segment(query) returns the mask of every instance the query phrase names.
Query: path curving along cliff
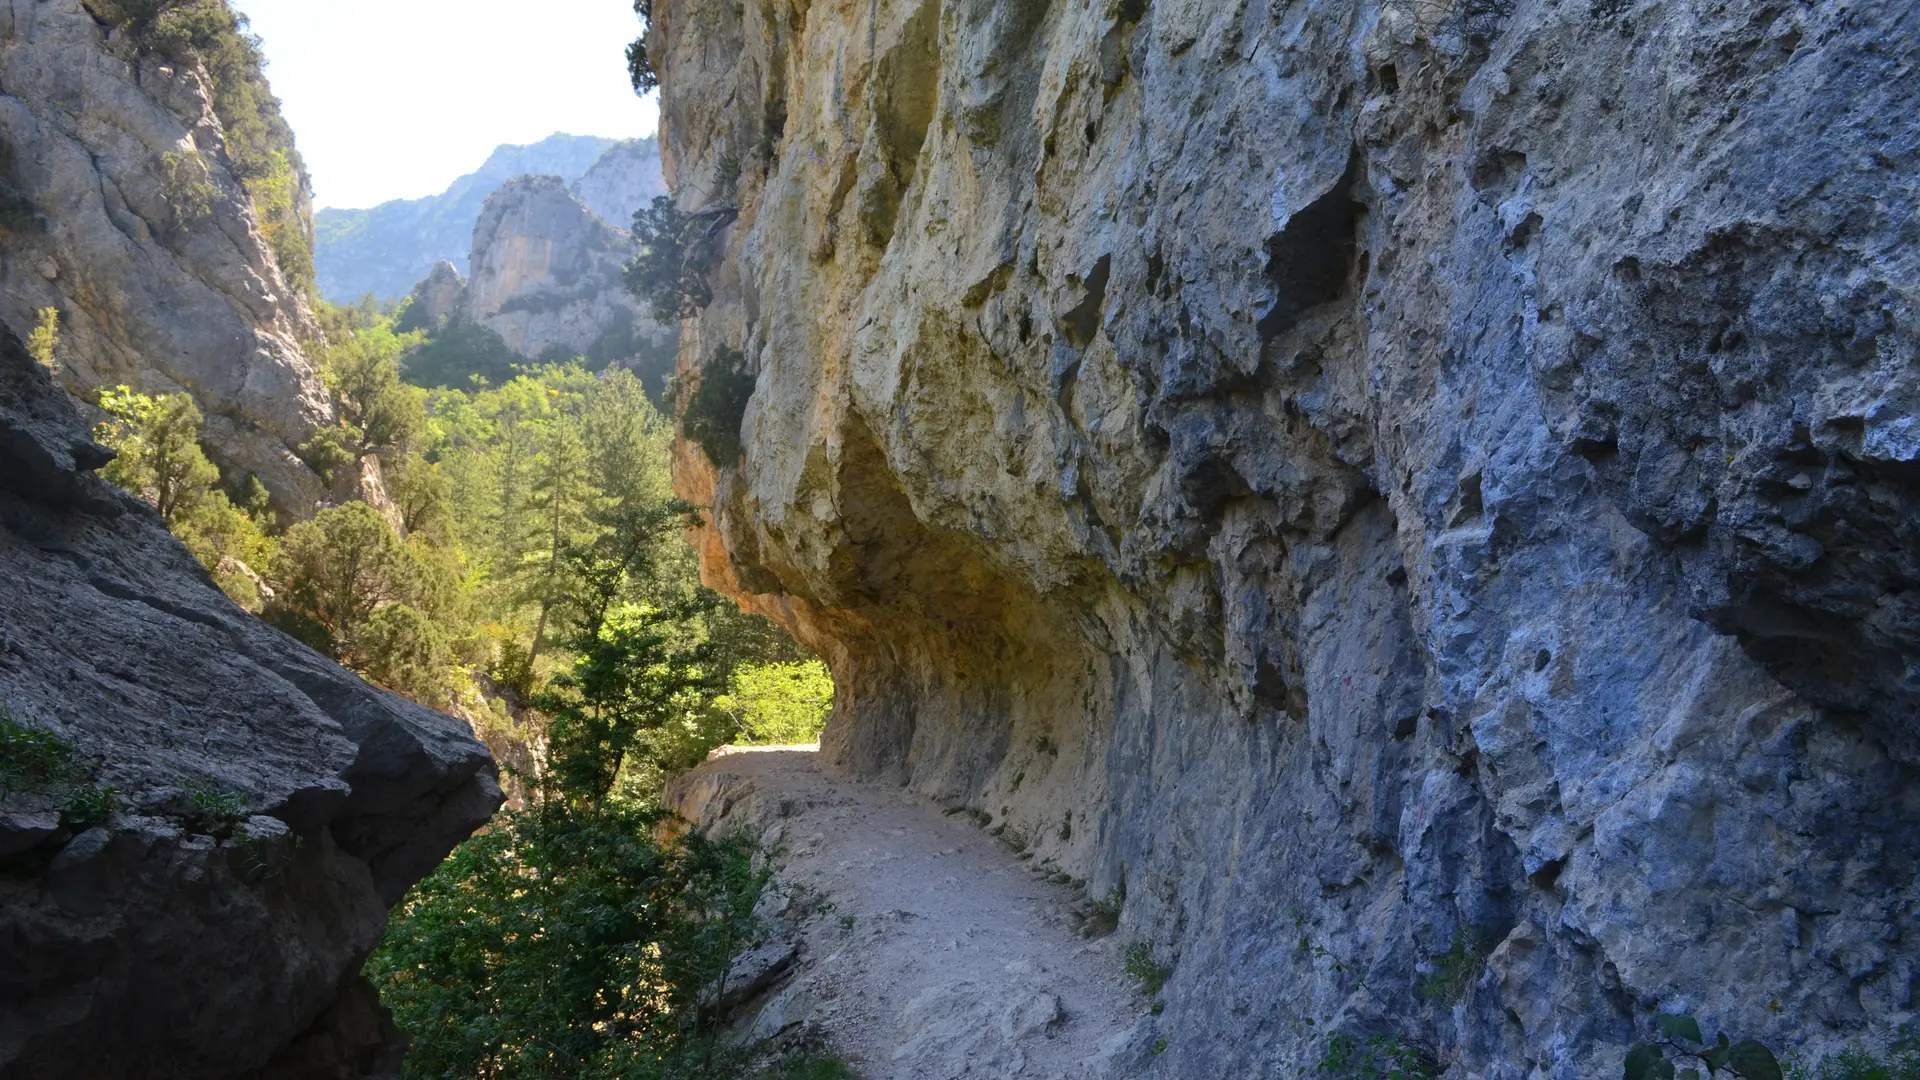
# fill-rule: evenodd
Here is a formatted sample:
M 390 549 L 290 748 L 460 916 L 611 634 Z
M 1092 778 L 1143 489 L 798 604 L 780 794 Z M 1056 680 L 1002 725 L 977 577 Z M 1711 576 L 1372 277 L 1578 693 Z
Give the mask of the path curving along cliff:
M 662 78 L 662 157 L 683 210 L 738 204 L 708 307 L 682 330 L 683 370 L 739 349 L 755 381 L 736 462 L 680 447 L 677 484 L 712 513 L 701 537 L 707 581 L 787 624 L 833 666 L 838 703 L 821 752 L 840 767 L 976 810 L 1100 892 L 1129 882 L 1121 931 L 1173 969 L 1155 1077 L 1307 1076 L 1348 1040 L 1407 1048 L 1430 1074 L 1498 1080 L 1613 1075 L 1662 1010 L 1805 1057 L 1888 1036 L 1916 1014 L 1920 838 L 1920 283 L 1920 11 L 1904 3 L 1636 2 L 1048 0 L 656 0 L 647 51 Z
M 1115 1080 L 1138 1073 L 1152 1057 L 1160 1037 L 1149 997 L 1125 974 L 1119 940 L 1089 923 L 1083 885 L 991 836 L 976 818 L 886 785 L 849 779 L 821 766 L 817 747 L 726 748 L 670 785 L 665 802 L 685 819 L 718 834 L 744 830 L 772 851 L 777 873 L 772 889 L 773 940 L 737 965 L 761 984 L 735 1024 L 756 1044 L 827 1046 L 867 1080 L 957 1080 L 962 1077 L 1046 1080 Z

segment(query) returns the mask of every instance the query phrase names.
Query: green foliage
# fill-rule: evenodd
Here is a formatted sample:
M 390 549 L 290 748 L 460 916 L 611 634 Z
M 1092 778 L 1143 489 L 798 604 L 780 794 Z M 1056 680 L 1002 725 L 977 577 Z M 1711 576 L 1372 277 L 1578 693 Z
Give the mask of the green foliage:
M 646 50 L 645 34 L 651 23 L 652 0 L 634 0 L 634 10 L 642 23 L 642 35 L 629 44 L 626 51 L 626 57 L 631 84 L 636 94 L 643 96 L 658 87 L 658 78 Z
M 1426 1000 L 1442 1007 L 1449 1007 L 1465 998 L 1479 979 L 1494 945 L 1493 936 L 1481 929 L 1462 929 L 1456 936 L 1448 952 L 1435 959 L 1433 972 L 1421 980 L 1419 990 Z
M 805 1055 L 787 1059 L 764 1071 L 760 1076 L 761 1080 L 861 1080 L 845 1061 L 836 1057 L 822 1057 Z
M 454 323 L 435 332 L 428 342 L 406 358 L 402 374 L 408 383 L 425 388 L 466 388 L 476 380 L 492 386 L 503 385 L 515 377 L 518 369 L 528 366 L 526 360 L 508 347 L 498 333 L 484 326 L 470 323 Z
M 1876 1053 L 1861 1045 L 1851 1045 L 1839 1053 L 1824 1058 L 1816 1064 L 1795 1064 L 1787 1073 L 1788 1080 L 1920 1080 L 1920 1041 L 1909 1036 L 1895 1041 L 1884 1053 Z
M 648 753 L 649 738 L 686 710 L 706 684 L 699 667 L 704 649 L 685 632 L 685 613 L 624 600 L 633 586 L 657 577 L 661 537 L 680 525 L 681 507 L 660 504 L 623 513 L 595 543 L 568 550 L 569 580 L 578 583 L 560 607 L 569 614 L 571 664 L 537 700 L 549 715 L 544 767 L 529 783 L 529 806 L 499 818 L 410 894 L 368 970 L 413 1042 L 408 1077 L 714 1077 L 740 1074 L 738 1055 L 719 1045 L 713 1021 L 734 957 L 760 940 L 764 930 L 753 914 L 768 877 L 750 841 L 690 835 L 676 840 L 655 839 L 662 815 L 620 795 L 615 784 L 632 758 Z
M 113 482 L 151 502 L 169 524 L 191 511 L 219 479 L 218 472 L 198 445 L 203 418 L 193 401 L 186 393 L 155 397 L 133 393 L 126 385 L 103 393 L 99 406 L 115 419 L 99 428 L 98 439 L 120 455 L 102 471 Z
M 289 287 L 305 294 L 314 282 L 312 231 L 306 208 L 308 181 L 290 129 L 266 80 L 260 40 L 249 32 L 246 18 L 232 11 L 225 0 L 94 0 L 107 17 L 127 31 L 140 48 L 204 66 L 211 84 L 213 109 L 221 121 L 228 161 L 249 195 L 263 233 Z M 202 182 L 183 174 L 183 184 Z M 183 205 L 169 193 L 178 213 Z M 188 209 L 197 209 L 199 204 L 189 198 Z
M 76 832 L 104 823 L 119 804 L 114 788 L 99 786 L 95 781 L 96 768 L 86 763 L 73 745 L 53 733 L 30 728 L 16 721 L 9 708 L 0 702 L 0 803 L 16 796 L 41 797 L 60 809 L 64 825 Z
M 1323 1046 L 1322 1055 L 1315 1068 L 1315 1075 L 1335 1080 L 1430 1080 L 1438 1074 L 1429 1057 L 1399 1034 L 1380 1034 L 1363 1038 L 1337 1033 L 1328 1036 Z
M 720 232 L 737 217 L 737 207 L 724 206 L 692 214 L 680 212 L 672 198 L 661 195 L 636 214 L 632 230 L 639 252 L 624 270 L 627 287 L 647 302 L 654 320 L 667 324 L 696 314 L 710 304 L 714 296 L 706 278 L 720 255 Z
M 425 424 L 424 394 L 401 380 L 403 356 L 424 341 L 423 334 L 396 334 L 390 319 L 355 308 L 320 304 L 316 308 L 328 340 L 321 354 L 321 370 L 341 415 L 345 446 L 357 461 L 370 455 L 388 456 L 407 452 L 419 436 Z
M 73 747 L 55 734 L 26 727 L 14 720 L 9 710 L 0 706 L 0 799 L 16 793 L 36 794 L 59 788 L 71 787 L 86 781 L 87 771 Z
M 1172 973 L 1172 969 L 1156 962 L 1151 945 L 1147 942 L 1137 941 L 1128 945 L 1123 955 L 1126 973 L 1147 997 L 1157 997 Z
M 257 612 L 262 600 L 252 570 L 271 561 L 273 545 L 260 523 L 267 518 L 263 488 L 254 477 L 245 480 L 250 512 L 235 507 L 220 483 L 220 474 L 199 445 L 203 417 L 187 394 L 148 396 L 121 386 L 102 394 L 98 405 L 112 418 L 96 428 L 95 438 L 119 455 L 102 470 L 103 477 L 154 505 L 173 532 L 235 602 Z
M 1727 1072 L 1747 1080 L 1784 1080 L 1784 1072 L 1772 1051 L 1761 1042 L 1750 1038 L 1732 1041 L 1725 1032 L 1719 1033 L 1713 1045 L 1707 1042 L 1696 1019 L 1686 1014 L 1662 1014 L 1656 1017 L 1656 1027 L 1660 1035 L 1658 1042 L 1636 1044 L 1630 1048 L 1624 1063 L 1624 1080 L 1698 1080 Z M 1678 1069 L 1676 1059 L 1691 1059 L 1704 1068 Z
M 1124 893 L 1116 891 L 1103 898 L 1088 901 L 1087 916 L 1082 929 L 1083 935 L 1089 937 L 1104 937 L 1116 931 L 1125 903 Z
M 831 712 L 834 687 L 831 675 L 823 662 L 817 660 L 743 665 L 734 671 L 727 694 L 716 701 L 716 705 L 737 717 L 741 742 L 751 745 L 790 745 L 817 742 Z
M 27 342 L 28 351 L 38 363 L 52 371 L 56 366 L 56 352 L 60 341 L 58 308 L 46 307 L 38 311 L 36 325 Z
M 737 463 L 742 453 L 741 433 L 745 412 L 755 388 L 755 377 L 747 368 L 744 356 L 737 350 L 721 347 L 700 371 L 698 384 L 688 396 L 679 418 L 686 437 L 698 444 L 716 466 L 728 466 Z
M 212 215 L 214 205 L 220 196 L 219 189 L 210 182 L 210 170 L 197 152 L 190 151 L 186 153 L 167 152 L 160 155 L 160 169 L 165 199 L 174 212 L 175 222 L 174 227 L 184 232 Z
M 182 825 L 193 833 L 225 839 L 244 833 L 244 825 L 250 814 L 247 798 L 242 794 L 197 783 L 188 783 L 184 790 L 189 809 L 182 817 Z

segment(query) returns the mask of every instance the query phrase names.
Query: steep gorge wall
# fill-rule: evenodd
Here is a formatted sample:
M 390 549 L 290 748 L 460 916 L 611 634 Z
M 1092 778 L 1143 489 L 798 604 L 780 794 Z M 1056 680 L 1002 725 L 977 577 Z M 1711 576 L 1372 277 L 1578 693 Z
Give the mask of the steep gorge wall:
M 11 334 L 0 328 L 0 722 L 58 738 L 89 772 L 88 786 L 113 791 L 111 813 L 81 813 L 69 789 L 34 782 L 11 731 L 0 766 L 0 1074 L 10 1077 L 295 1080 L 393 1080 L 406 1044 L 359 970 L 385 929 L 387 909 L 487 818 L 502 800 L 492 760 L 463 723 L 373 687 L 231 604 L 147 505 L 90 474 L 110 456 L 88 440 L 72 404 Z
M 718 469 L 684 445 L 675 470 L 684 495 L 714 508 L 702 539 L 708 580 L 791 626 L 833 664 L 840 695 L 825 750 L 844 767 L 982 810 L 1099 893 L 1126 888 L 1122 928 L 1174 966 L 1151 1076 L 1304 1075 L 1332 1029 L 1406 1037 L 1460 1078 L 1610 1076 L 1656 1009 L 1687 1009 L 1715 1029 L 1813 1053 L 1913 1016 L 1920 765 L 1920 426 L 1916 426 L 1920 16 L 1908 5 L 1732 2 L 1488 4 L 918 0 L 656 0 L 649 49 L 662 73 L 663 159 L 684 209 L 712 203 L 722 161 L 745 166 L 715 304 L 683 329 L 682 366 L 740 347 L 758 372 L 740 462 Z M 1442 954 L 1482 933 L 1495 943 L 1483 977 L 1457 998 L 1420 992 Z
M 0 6 L 0 140 L 6 149 L 7 188 L 26 202 L 0 236 L 0 319 L 23 336 L 47 306 L 61 312 L 58 378 L 76 396 L 125 383 L 145 392 L 189 392 L 206 416 L 209 455 L 231 475 L 258 475 L 286 512 L 303 517 L 329 495 L 326 486 L 294 450 L 334 418 L 330 399 L 304 349 L 320 335 L 304 296 L 284 279 L 248 194 L 233 170 L 206 72 L 158 53 L 101 24 L 79 0 L 12 0 Z

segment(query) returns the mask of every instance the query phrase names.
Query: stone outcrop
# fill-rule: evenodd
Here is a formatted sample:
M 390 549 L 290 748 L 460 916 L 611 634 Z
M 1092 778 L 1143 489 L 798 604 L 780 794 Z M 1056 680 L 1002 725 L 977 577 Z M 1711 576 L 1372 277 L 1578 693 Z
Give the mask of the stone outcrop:
M 561 177 L 530 176 L 512 180 L 491 195 L 474 231 L 470 278 L 461 302 L 460 319 L 494 330 L 513 351 L 536 360 L 565 360 L 582 356 L 601 362 L 623 361 L 639 354 L 663 352 L 674 331 L 653 322 L 623 283 L 623 268 L 635 251 L 630 233 L 609 226 L 570 193 Z
M 608 149 L 569 189 L 575 198 L 610 226 L 623 231 L 630 229 L 636 212 L 650 204 L 655 197 L 668 194 L 656 138 L 649 137 L 620 143 Z
M 614 139 L 556 134 L 531 145 L 500 145 L 479 169 L 454 181 L 443 193 L 418 199 L 393 200 L 368 209 L 321 209 L 316 216 L 316 267 L 320 293 L 336 303 L 350 303 L 369 293 L 384 299 L 400 298 L 440 260 L 450 261 L 465 274 L 474 227 L 489 195 L 505 182 L 522 175 L 560 175 L 570 182 L 583 176 L 603 155 L 623 144 Z
M 1100 894 L 1125 892 L 1120 930 L 1173 968 L 1156 1077 L 1309 1075 L 1333 1032 L 1400 1039 L 1451 1078 L 1608 1076 L 1663 1009 L 1800 1054 L 1879 1036 L 1913 1017 L 1920 952 L 1911 936 L 1920 856 L 1920 589 L 1918 148 L 1920 13 L 1905 3 L 1542 4 L 1099 0 L 1093 4 L 656 0 L 649 49 L 662 75 L 663 159 L 683 206 L 699 209 L 738 163 L 740 208 L 710 306 L 685 332 L 682 367 L 737 347 L 758 373 L 738 464 L 678 450 L 682 494 L 713 507 L 702 547 L 707 580 L 790 626 L 834 667 L 838 699 L 824 750 L 845 768 L 975 808 Z
M 435 264 L 428 276 L 415 286 L 412 295 L 416 310 L 415 318 L 428 328 L 439 328 L 459 314 L 466 290 L 466 282 L 456 267 L 446 259 Z
M 78 0 L 12 0 L 0 5 L 0 140 L 6 148 L 4 182 L 18 203 L 0 241 L 0 320 L 23 334 L 44 307 L 60 311 L 59 378 L 77 396 L 123 383 L 148 392 L 190 392 L 206 417 L 209 453 L 229 474 L 257 474 L 285 510 L 310 507 L 327 496 L 324 484 L 293 452 L 320 426 L 334 421 L 330 399 L 303 350 L 319 333 L 303 296 L 284 281 L 247 194 L 232 171 L 205 71 L 148 51 L 101 26 Z
M 374 688 L 230 604 L 149 507 L 90 474 L 111 455 L 89 442 L 71 404 L 10 334 L 0 336 L 0 722 L 56 736 L 88 770 L 87 791 L 112 790 L 112 813 L 81 815 L 72 789 L 37 788 L 9 743 L 0 804 L 0 1075 L 41 1078 L 188 1077 L 270 1079 L 396 1077 L 404 1043 L 358 971 L 384 930 L 387 908 L 490 815 L 501 799 L 491 759 L 460 722 Z

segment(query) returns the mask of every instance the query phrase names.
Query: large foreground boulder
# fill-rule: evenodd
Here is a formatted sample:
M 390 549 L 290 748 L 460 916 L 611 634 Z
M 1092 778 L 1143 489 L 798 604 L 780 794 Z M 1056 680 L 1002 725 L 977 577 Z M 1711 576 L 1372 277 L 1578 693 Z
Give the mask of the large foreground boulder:
M 460 722 L 377 689 L 232 605 L 148 507 L 91 474 L 109 455 L 87 439 L 69 401 L 10 333 L 0 333 L 0 745 L 0 1075 L 26 1078 L 247 1077 L 344 1079 L 396 1075 L 404 1044 L 358 972 L 383 931 L 388 907 L 491 814 L 501 800 L 492 759 Z

